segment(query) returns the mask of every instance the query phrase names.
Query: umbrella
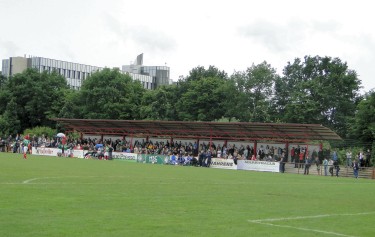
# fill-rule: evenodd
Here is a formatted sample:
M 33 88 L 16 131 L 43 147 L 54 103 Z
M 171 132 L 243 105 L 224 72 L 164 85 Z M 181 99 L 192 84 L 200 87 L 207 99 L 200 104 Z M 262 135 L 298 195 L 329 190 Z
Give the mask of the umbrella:
M 65 134 L 63 133 L 59 133 L 55 136 L 58 137 L 65 137 Z
M 96 144 L 95 147 L 97 149 L 103 147 L 103 144 Z

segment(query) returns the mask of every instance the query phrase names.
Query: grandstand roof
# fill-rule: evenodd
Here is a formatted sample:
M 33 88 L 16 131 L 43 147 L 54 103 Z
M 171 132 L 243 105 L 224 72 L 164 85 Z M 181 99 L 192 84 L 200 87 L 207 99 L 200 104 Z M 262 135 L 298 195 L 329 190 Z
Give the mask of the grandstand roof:
M 280 123 L 259 123 L 237 122 L 198 122 L 176 121 L 161 121 L 139 120 L 107 120 L 85 119 L 76 119 L 54 118 L 53 120 L 61 124 L 66 129 L 66 133 L 74 131 L 85 134 L 98 135 L 112 135 L 142 137 L 167 137 L 191 139 L 239 140 L 258 141 L 280 141 L 299 142 L 315 140 L 341 140 L 340 136 L 330 129 L 318 124 L 302 124 Z

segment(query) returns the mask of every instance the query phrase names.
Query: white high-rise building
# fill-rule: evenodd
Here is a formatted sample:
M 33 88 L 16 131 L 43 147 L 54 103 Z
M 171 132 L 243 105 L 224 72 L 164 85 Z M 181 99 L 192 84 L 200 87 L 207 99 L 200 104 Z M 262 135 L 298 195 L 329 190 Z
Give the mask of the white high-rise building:
M 55 70 L 57 72 L 66 78 L 68 85 L 73 89 L 79 90 L 81 86 L 83 81 L 93 73 L 99 71 L 103 69 L 102 67 L 87 65 L 59 60 L 40 57 L 11 57 L 8 59 L 2 59 L 2 74 L 7 77 L 14 75 L 14 74 L 21 73 L 28 68 L 34 68 L 40 72 L 45 72 L 43 71 L 51 72 Z M 153 84 L 153 80 L 152 76 L 139 74 L 135 73 L 129 72 L 129 74 L 133 80 L 139 80 L 142 84 L 145 89 L 152 89 L 156 87 Z

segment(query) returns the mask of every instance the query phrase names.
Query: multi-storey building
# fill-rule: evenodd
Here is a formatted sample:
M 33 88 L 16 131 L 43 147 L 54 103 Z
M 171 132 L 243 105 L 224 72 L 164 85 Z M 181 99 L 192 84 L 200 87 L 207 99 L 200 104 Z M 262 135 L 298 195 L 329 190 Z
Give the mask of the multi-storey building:
M 40 57 L 9 57 L 11 58 L 2 60 L 2 74 L 8 77 L 18 73 L 21 73 L 28 68 L 34 68 L 40 72 L 45 72 L 43 71 L 51 72 L 55 70 L 57 72 L 66 78 L 68 85 L 73 89 L 79 90 L 81 86 L 83 81 L 93 73 L 99 71 L 103 69 L 102 67 L 93 66 L 76 63 L 68 62 L 64 61 Z M 129 74 L 133 80 L 139 80 L 142 84 L 144 88 L 149 89 L 154 89 L 155 87 L 153 84 L 153 77 L 150 75 L 140 74 L 129 72 Z
M 143 54 L 139 54 L 133 64 L 127 65 L 123 65 L 122 67 L 122 71 L 125 72 L 138 74 L 151 76 L 152 78 L 152 86 L 154 86 L 150 89 L 154 89 L 157 87 L 162 85 L 166 85 L 170 84 L 170 68 L 166 66 L 143 66 Z

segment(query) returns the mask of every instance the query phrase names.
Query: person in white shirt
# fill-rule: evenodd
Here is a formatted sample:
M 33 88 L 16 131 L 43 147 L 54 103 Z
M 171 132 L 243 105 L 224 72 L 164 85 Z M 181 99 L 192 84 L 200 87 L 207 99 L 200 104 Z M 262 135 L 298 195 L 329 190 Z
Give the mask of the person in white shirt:
M 348 167 L 352 167 L 352 154 L 351 150 L 348 150 L 346 153 L 346 166 Z

